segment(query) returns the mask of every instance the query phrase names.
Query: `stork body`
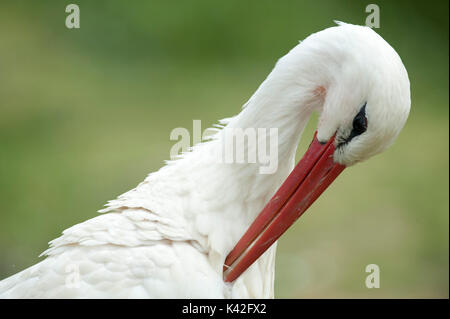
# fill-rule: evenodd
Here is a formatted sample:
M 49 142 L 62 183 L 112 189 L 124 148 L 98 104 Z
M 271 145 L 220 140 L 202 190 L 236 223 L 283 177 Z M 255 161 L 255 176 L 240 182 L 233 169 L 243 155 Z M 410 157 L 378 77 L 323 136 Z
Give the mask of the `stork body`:
M 220 130 L 208 141 L 194 146 L 192 150 L 150 175 L 134 189 L 109 202 L 101 215 L 65 230 L 62 236 L 52 241 L 45 260 L 0 282 L 0 297 L 9 298 L 206 298 L 270 298 L 274 296 L 275 243 L 233 282 L 224 282 L 223 267 L 226 257 L 293 169 L 296 149 L 303 130 L 312 112 L 321 111 L 317 135 L 318 141 L 329 141 L 335 133 L 338 147 L 333 157 L 335 161 L 348 166 L 378 153 L 391 144 L 406 120 L 409 110 L 409 81 L 401 60 L 392 48 L 372 30 L 366 27 L 341 24 L 310 36 L 279 60 L 274 69 L 237 116 L 223 121 L 224 129 Z M 224 131 L 235 128 L 278 128 L 278 168 L 274 174 L 259 174 L 259 163 L 222 163 L 217 161 L 217 154 L 228 141 L 224 139 Z M 367 102 L 368 131 L 349 140 L 351 122 L 365 101 Z

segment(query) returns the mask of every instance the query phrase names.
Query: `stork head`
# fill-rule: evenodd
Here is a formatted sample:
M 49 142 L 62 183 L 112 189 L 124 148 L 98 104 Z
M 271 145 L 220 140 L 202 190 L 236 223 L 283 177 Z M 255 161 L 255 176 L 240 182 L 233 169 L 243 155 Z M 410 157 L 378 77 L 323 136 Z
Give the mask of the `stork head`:
M 274 71 L 278 68 L 281 72 L 275 73 L 286 83 L 301 82 L 304 89 L 311 92 L 312 99 L 320 102 L 311 104 L 319 107 L 321 112 L 316 134 L 308 150 L 289 176 L 227 257 L 225 262 L 224 275 L 225 281 L 233 281 L 278 239 L 311 205 L 345 168 L 381 152 L 393 143 L 406 121 L 410 107 L 410 92 L 408 76 L 399 56 L 390 45 L 370 28 L 340 23 L 339 25 L 311 35 L 279 61 Z
M 317 130 L 317 137 L 320 142 L 325 143 L 335 135 L 335 143 L 334 161 L 348 167 L 381 152 L 393 143 L 406 121 L 410 111 L 410 86 L 407 72 L 400 58 L 393 48 L 380 36 L 370 28 L 361 26 L 340 23 L 340 26 L 327 29 L 306 39 L 302 44 L 316 46 L 321 43 L 320 53 L 327 62 L 322 76 L 318 80 L 324 83 L 319 87 L 323 89 L 324 102 Z M 333 57 L 328 56 L 333 51 Z

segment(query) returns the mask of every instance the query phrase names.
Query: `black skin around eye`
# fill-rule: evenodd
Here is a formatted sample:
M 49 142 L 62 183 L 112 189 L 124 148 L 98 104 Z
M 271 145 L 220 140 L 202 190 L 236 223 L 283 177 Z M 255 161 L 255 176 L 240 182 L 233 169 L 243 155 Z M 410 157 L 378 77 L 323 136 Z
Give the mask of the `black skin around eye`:
M 343 145 L 348 143 L 349 142 L 355 137 L 362 134 L 363 133 L 367 130 L 367 126 L 368 124 L 366 116 L 366 110 L 365 112 L 367 102 L 366 102 L 355 117 L 353 121 L 351 134 L 341 143 L 339 143 L 339 145 Z
M 367 130 L 367 119 L 365 115 L 365 112 L 366 102 L 359 112 L 355 117 L 353 121 L 353 126 L 352 133 L 354 130 L 355 136 L 359 135 L 363 133 Z

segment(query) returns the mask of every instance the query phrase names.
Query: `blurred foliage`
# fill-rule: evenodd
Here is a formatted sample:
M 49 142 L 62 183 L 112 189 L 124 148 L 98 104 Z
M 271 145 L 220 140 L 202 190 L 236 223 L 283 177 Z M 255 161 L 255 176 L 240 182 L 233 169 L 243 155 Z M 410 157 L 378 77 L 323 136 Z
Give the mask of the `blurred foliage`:
M 308 35 L 333 25 L 333 19 L 363 25 L 367 15 L 364 1 L 158 1 L 75 1 L 81 8 L 81 30 L 70 30 L 65 27 L 65 7 L 70 1 L 0 1 L 0 198 L 3 208 L 0 217 L 0 279 L 38 262 L 37 255 L 65 228 L 94 216 L 105 202 L 135 186 L 147 173 L 158 169 L 168 157 L 173 141 L 169 140 L 170 131 L 176 127 L 192 128 L 192 119 L 201 119 L 205 129 L 219 119 L 236 114 L 269 72 L 278 58 Z M 449 205 L 448 188 L 448 1 L 377 1 L 381 12 L 381 28 L 376 30 L 398 51 L 411 77 L 412 109 L 407 125 L 394 146 L 383 154 L 347 170 L 281 240 L 278 244 L 276 297 L 367 297 L 371 298 L 448 297 L 448 211 Z M 381 289 L 367 289 L 364 285 L 366 264 L 377 263 L 381 269 Z M 315 121 L 310 121 L 299 149 L 299 156 L 312 137 Z

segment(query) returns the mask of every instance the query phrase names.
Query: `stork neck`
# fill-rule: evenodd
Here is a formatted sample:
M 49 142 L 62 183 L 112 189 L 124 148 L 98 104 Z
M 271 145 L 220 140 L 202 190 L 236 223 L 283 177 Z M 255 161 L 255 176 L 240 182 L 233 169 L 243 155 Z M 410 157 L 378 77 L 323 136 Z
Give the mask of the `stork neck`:
M 318 81 L 313 81 L 309 75 L 303 73 L 304 77 L 300 79 L 298 65 L 294 69 L 289 61 L 279 61 L 274 69 L 245 105 L 242 111 L 230 120 L 223 130 L 218 133 L 212 141 L 195 145 L 193 152 L 185 154 L 184 159 L 176 162 L 172 169 L 176 177 L 182 179 L 176 186 L 187 188 L 178 192 L 189 194 L 188 203 L 202 203 L 193 209 L 184 209 L 184 213 L 189 221 L 196 239 L 208 252 L 209 260 L 218 273 L 222 274 L 225 258 L 292 170 L 294 166 L 295 154 L 300 138 L 313 110 L 320 108 L 324 101 L 314 93 Z M 271 140 L 271 129 L 275 129 L 277 133 L 276 153 L 278 162 L 275 171 L 270 174 L 262 174 L 260 168 L 266 164 L 248 162 L 242 163 L 217 161 L 217 156 L 232 143 L 231 148 L 237 139 L 226 139 L 226 132 L 235 128 L 255 130 L 266 135 L 266 150 Z M 263 255 L 260 259 L 267 267 L 261 267 L 272 273 L 274 254 L 274 247 L 272 253 Z M 269 280 L 257 273 L 254 281 L 261 281 L 273 288 L 273 280 Z M 241 146 L 247 153 L 249 146 L 249 142 L 242 142 Z M 186 179 L 185 171 L 190 176 Z M 305 68 L 313 69 L 305 64 Z M 188 190 L 187 185 L 193 185 Z
M 316 104 L 307 93 L 309 88 L 296 86 L 284 86 L 284 82 L 271 74 L 261 85 L 245 106 L 241 113 L 230 120 L 215 143 L 210 144 L 214 147 L 212 153 L 216 153 L 217 147 L 227 149 L 227 143 L 235 143 L 236 140 L 224 138 L 226 130 L 237 128 L 242 129 L 254 129 L 267 135 L 262 137 L 272 144 L 271 129 L 277 130 L 276 148 L 277 166 L 274 172 L 269 174 L 261 174 L 261 167 L 266 164 L 238 163 L 231 163 L 218 166 L 212 165 L 207 168 L 209 173 L 207 183 L 202 189 L 202 198 L 214 198 L 214 204 L 219 203 L 221 205 L 212 207 L 204 214 L 196 214 L 196 225 L 204 225 L 207 221 L 214 217 L 215 225 L 200 230 L 207 235 L 207 241 L 209 248 L 209 258 L 214 267 L 221 273 L 226 255 L 228 254 L 292 170 L 294 164 L 296 150 L 302 133 Z M 254 277 L 254 280 L 262 282 L 262 286 L 269 291 L 273 291 L 273 280 L 264 273 L 255 272 L 244 275 Z M 261 268 L 267 269 L 268 274 L 272 273 L 274 262 L 275 246 L 257 262 L 262 263 Z M 244 143 L 243 147 L 247 151 L 249 146 Z M 196 183 L 201 183 L 203 179 L 196 179 Z M 215 200 L 220 193 L 220 201 Z M 219 182 L 211 184 L 211 180 Z
M 239 128 L 244 130 L 251 129 L 258 130 L 258 134 L 266 134 L 266 138 L 267 142 L 271 141 L 270 136 L 275 131 L 277 135 L 276 144 L 277 155 L 280 163 L 293 161 L 298 144 L 302 133 L 311 115 L 312 111 L 321 106 L 321 101 L 311 93 L 313 90 L 308 87 L 295 84 L 288 84 L 277 72 L 276 68 L 261 85 L 255 93 L 246 104 L 241 112 L 228 123 L 225 130 Z M 258 139 L 263 138 L 258 135 Z

